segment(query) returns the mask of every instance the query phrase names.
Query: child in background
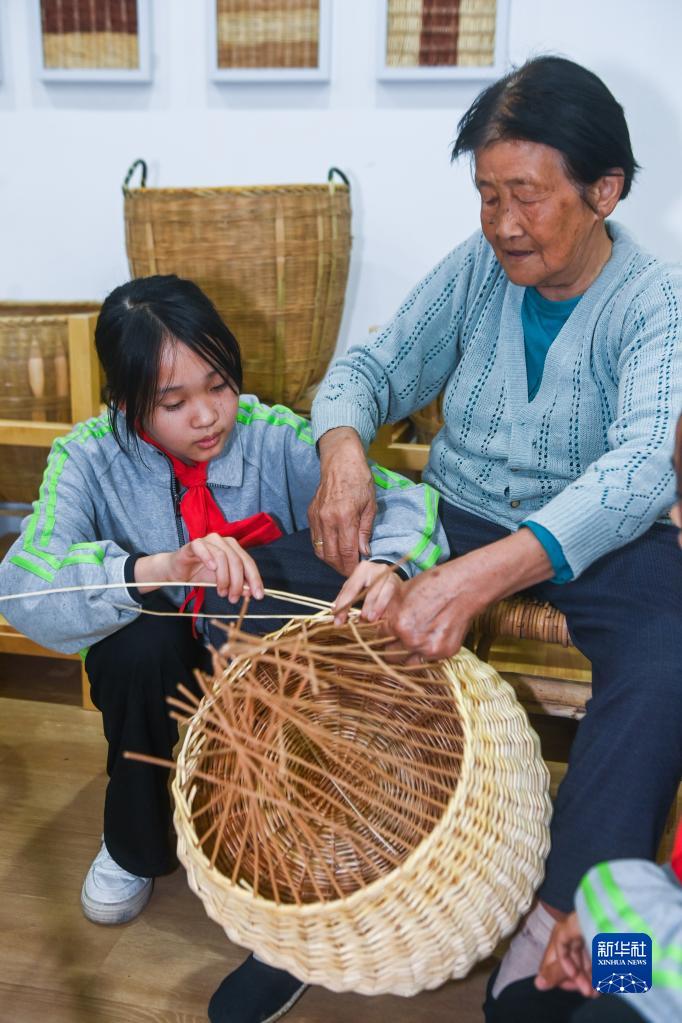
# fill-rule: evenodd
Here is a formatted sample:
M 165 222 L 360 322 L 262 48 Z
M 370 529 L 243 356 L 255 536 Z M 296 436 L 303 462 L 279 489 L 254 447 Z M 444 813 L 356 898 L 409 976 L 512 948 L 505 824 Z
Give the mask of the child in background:
M 143 610 L 174 612 L 191 601 L 193 612 L 200 612 L 205 592 L 197 584 L 214 583 L 209 610 L 230 612 L 248 592 L 253 613 L 282 616 L 245 626 L 264 633 L 280 626 L 288 614 L 302 609 L 265 598 L 265 586 L 332 600 L 345 580 L 315 555 L 307 528 L 307 508 L 319 483 L 318 458 L 307 422 L 281 406 L 270 408 L 240 393 L 242 374 L 238 344 L 207 297 L 192 283 L 169 275 L 133 280 L 114 290 L 104 302 L 96 327 L 96 348 L 106 376 L 109 412 L 80 425 L 53 445 L 37 502 L 0 568 L 0 588 L 5 594 L 90 584 L 94 589 L 6 602 L 2 611 L 16 628 L 42 645 L 68 653 L 81 651 L 108 742 L 108 775 L 102 845 L 85 878 L 80 899 L 86 917 L 102 925 L 132 920 L 147 904 L 155 878 L 176 866 L 166 770 L 123 759 L 125 749 L 170 758 L 178 733 L 164 700 L 181 683 L 196 692 L 195 667 L 210 668 L 202 619 L 144 615 Z M 434 492 L 374 466 L 378 509 L 369 552 L 371 559 L 393 564 L 409 551 L 411 559 L 401 570 L 408 576 L 448 555 Z M 222 984 L 210 1010 L 212 1020 L 249 1023 L 277 1017 L 305 990 L 298 981 L 251 958 Z M 401 581 L 372 560 L 359 563 L 353 578 L 373 587 L 371 599 L 379 615 Z M 185 582 L 192 592 L 161 586 L 164 581 Z
M 535 982 L 535 996 L 529 990 L 532 979 L 516 982 L 503 991 L 496 1007 L 495 1023 L 605 1023 L 671 1023 L 682 1019 L 682 823 L 677 831 L 671 862 L 662 867 L 646 860 L 630 859 L 616 860 L 594 866 L 582 879 L 575 896 L 576 911 L 555 925 Z M 603 932 L 623 933 L 644 932 L 652 938 L 652 987 L 645 994 L 599 995 L 592 987 L 591 949 L 594 936 Z M 677 481 L 677 503 L 671 511 L 671 518 L 679 530 L 679 543 L 682 548 L 682 419 L 681 415 L 677 424 L 674 459 Z M 655 765 L 641 765 L 641 769 L 655 770 Z

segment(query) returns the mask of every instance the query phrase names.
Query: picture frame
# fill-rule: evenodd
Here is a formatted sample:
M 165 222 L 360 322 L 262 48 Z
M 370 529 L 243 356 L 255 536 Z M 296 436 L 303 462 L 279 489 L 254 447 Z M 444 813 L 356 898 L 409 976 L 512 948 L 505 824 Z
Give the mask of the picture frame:
M 447 25 L 431 25 L 430 31 L 424 32 L 424 22 L 416 23 L 417 15 L 411 14 L 409 0 L 378 0 L 379 17 L 377 37 L 377 79 L 386 82 L 436 82 L 446 80 L 495 80 L 507 71 L 509 0 L 452 0 L 453 20 L 460 30 L 464 19 L 467 29 L 464 39 L 468 47 L 461 51 L 465 62 L 457 64 L 462 38 L 454 28 L 450 33 Z M 431 60 L 435 51 L 428 51 L 429 38 L 435 38 L 445 59 L 442 63 L 419 62 Z M 471 63 L 472 56 L 478 49 L 490 60 L 484 63 Z M 492 45 L 488 25 L 492 16 L 494 21 Z M 389 14 L 398 28 L 392 34 L 389 25 Z M 467 9 L 458 11 L 464 2 Z M 428 44 L 424 53 L 424 38 Z
M 277 31 L 286 28 L 288 0 L 272 0 L 273 12 L 271 25 L 276 30 L 268 33 L 269 39 L 264 43 L 261 28 L 255 20 L 259 15 L 243 11 L 233 17 L 242 17 L 240 45 L 245 52 L 239 55 L 237 43 L 233 46 L 231 56 L 229 42 L 219 23 L 219 16 L 226 22 L 232 15 L 223 8 L 230 6 L 230 0 L 207 0 L 208 20 L 209 73 L 212 81 L 218 83 L 323 83 L 329 80 L 330 68 L 332 0 L 310 0 L 310 5 L 317 7 L 317 64 L 313 66 L 281 66 L 272 64 L 260 66 L 249 64 L 257 54 L 249 54 L 248 30 L 250 26 L 254 29 L 253 47 L 277 58 L 286 46 L 300 49 L 304 57 L 310 52 L 310 39 L 296 38 L 296 27 L 292 21 L 294 38 L 277 40 Z M 229 67 L 230 56 L 241 62 Z M 299 19 L 301 8 L 306 8 L 305 0 L 299 0 Z M 220 56 L 221 40 L 225 40 L 222 60 Z
M 115 0 L 97 0 L 97 5 L 91 9 L 96 12 L 97 23 L 78 23 L 83 11 L 78 12 L 78 0 L 61 0 L 59 21 L 53 21 L 53 31 L 45 31 L 55 13 L 49 7 L 55 0 L 33 0 L 35 49 L 39 78 L 47 83 L 149 83 L 152 77 L 151 0 L 127 0 L 123 6 Z M 102 29 L 102 19 L 108 20 L 108 6 L 111 2 L 111 12 L 117 12 L 118 18 L 130 18 L 130 7 L 134 8 L 133 32 L 130 28 L 131 21 L 114 26 Z M 100 64 L 95 63 L 101 56 L 107 56 Z M 107 34 L 111 37 L 109 46 L 106 38 Z M 92 67 L 88 62 L 92 58 Z

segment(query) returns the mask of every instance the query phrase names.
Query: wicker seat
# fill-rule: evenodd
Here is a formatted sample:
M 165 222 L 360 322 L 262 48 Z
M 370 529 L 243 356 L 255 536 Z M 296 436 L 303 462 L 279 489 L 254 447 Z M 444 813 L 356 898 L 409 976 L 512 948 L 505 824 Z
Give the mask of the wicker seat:
M 493 605 L 476 621 L 475 626 L 479 631 L 479 638 L 476 649 L 477 655 L 486 660 L 495 637 L 509 637 L 548 643 L 558 643 L 565 647 L 572 646 L 565 615 L 550 604 L 522 597 L 514 597 Z

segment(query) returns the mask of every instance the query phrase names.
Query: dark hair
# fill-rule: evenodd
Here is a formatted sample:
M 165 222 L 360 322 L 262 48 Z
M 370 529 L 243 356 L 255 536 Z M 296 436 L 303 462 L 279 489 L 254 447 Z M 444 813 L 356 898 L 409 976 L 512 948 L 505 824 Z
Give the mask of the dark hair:
M 147 420 L 156 405 L 161 354 L 166 343 L 182 343 L 206 361 L 238 394 L 242 384 L 242 368 L 238 343 L 209 299 L 196 284 L 173 275 L 157 275 L 132 280 L 114 289 L 104 301 L 96 324 L 95 335 L 96 350 L 106 377 L 105 395 L 109 406 L 109 417 L 114 438 L 125 449 L 118 427 L 116 411 L 125 409 L 126 445 L 133 437 L 137 441 L 136 427 Z
M 491 142 L 499 140 L 525 140 L 553 147 L 562 154 L 567 172 L 578 186 L 590 185 L 615 168 L 623 168 L 624 182 L 621 198 L 627 197 L 638 165 L 634 157 L 623 109 L 599 77 L 577 63 L 555 56 L 543 56 L 528 61 L 481 92 L 459 122 L 458 135 L 452 149 L 452 160 L 464 153 L 472 153 Z

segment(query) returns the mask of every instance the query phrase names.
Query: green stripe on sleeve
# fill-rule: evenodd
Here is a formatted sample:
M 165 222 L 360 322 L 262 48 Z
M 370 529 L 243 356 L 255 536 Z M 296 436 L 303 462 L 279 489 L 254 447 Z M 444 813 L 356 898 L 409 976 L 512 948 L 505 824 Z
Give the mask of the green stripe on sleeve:
M 431 567 L 439 559 L 441 552 L 437 544 L 424 561 L 420 561 L 419 557 L 431 542 L 436 523 L 439 494 L 429 485 L 424 484 L 424 495 L 426 511 L 426 521 L 420 540 L 407 556 L 408 560 L 412 561 L 422 570 Z
M 376 485 L 385 490 L 400 489 L 408 489 L 418 485 L 413 482 L 398 474 L 390 471 L 384 467 L 373 463 L 370 467 L 373 479 Z
M 103 560 L 104 559 L 94 554 L 86 554 L 80 555 L 68 556 L 63 559 L 60 565 L 60 568 L 81 564 L 88 564 L 101 565 Z
M 20 555 L 14 555 L 10 560 L 11 563 L 37 576 L 46 581 L 51 582 L 54 580 L 54 574 L 38 566 L 31 563 Z
M 629 905 L 614 878 L 608 863 L 602 863 L 596 869 L 601 882 L 613 906 L 624 921 L 630 930 L 651 934 L 650 928 L 640 915 Z M 659 946 L 652 936 L 652 951 L 656 959 L 670 959 L 682 965 L 682 946 L 672 945 L 665 947 Z
M 644 920 L 628 905 L 607 864 L 603 863 L 596 867 L 597 874 L 614 908 L 620 916 L 625 926 L 632 931 L 644 933 L 652 938 L 652 958 L 655 963 L 667 959 L 678 963 L 682 963 L 682 948 L 673 945 L 662 948 L 652 935 L 651 930 Z M 579 888 L 597 932 L 616 933 L 624 928 L 620 923 L 610 918 L 593 885 L 586 875 L 580 883 Z M 652 972 L 652 984 L 662 988 L 682 990 L 682 973 L 677 970 L 665 970 L 654 968 Z
M 82 550 L 90 553 L 96 557 L 100 561 L 104 561 L 104 552 L 97 542 L 83 542 L 81 543 L 72 544 L 69 548 L 69 552 Z
M 586 874 L 578 887 L 585 900 L 586 905 L 592 919 L 597 932 L 608 932 L 616 930 L 616 926 L 607 915 L 594 887 Z
M 31 559 L 43 562 L 49 568 L 42 568 L 26 558 L 18 555 L 12 559 L 12 563 L 48 581 L 53 581 L 55 573 L 63 566 L 84 563 L 100 564 L 104 559 L 104 553 L 96 543 L 75 544 L 70 547 L 65 558 L 61 559 L 45 549 L 51 541 L 57 519 L 57 490 L 60 478 L 69 457 L 68 446 L 73 443 L 84 443 L 91 437 L 101 439 L 112 431 L 105 412 L 99 417 L 76 425 L 70 433 L 56 440 L 50 453 L 40 486 L 38 499 L 33 503 L 33 511 L 23 538 L 22 551 Z
M 431 553 L 422 561 L 417 564 L 424 571 L 432 567 L 437 563 L 441 556 L 442 550 L 439 546 L 434 544 Z
M 682 975 L 680 972 L 671 970 L 662 970 L 652 969 L 652 985 L 662 988 L 666 988 L 678 990 L 682 990 Z
M 55 525 L 55 514 L 57 499 L 57 485 L 69 456 L 68 451 L 64 450 L 57 457 L 50 473 L 45 475 L 43 483 L 47 483 L 46 491 L 45 516 L 43 530 L 39 541 L 41 546 L 45 547 L 49 544 Z
M 391 471 L 380 465 L 374 464 L 370 466 L 374 482 L 383 489 L 389 490 L 398 488 L 401 489 L 408 489 L 418 485 L 399 474 Z
M 288 426 L 293 429 L 298 439 L 311 446 L 315 444 L 309 422 L 283 405 L 275 405 L 271 407 L 258 404 L 249 404 L 240 400 L 237 417 L 237 421 L 244 425 L 250 425 L 255 421 L 262 421 L 274 426 Z

